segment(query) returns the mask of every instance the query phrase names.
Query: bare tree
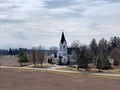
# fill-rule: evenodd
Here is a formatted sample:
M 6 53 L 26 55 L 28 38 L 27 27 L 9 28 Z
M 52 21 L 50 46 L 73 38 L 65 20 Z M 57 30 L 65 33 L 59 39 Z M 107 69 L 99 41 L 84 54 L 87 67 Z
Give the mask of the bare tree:
M 31 60 L 33 63 L 36 68 L 37 63 L 38 64 L 41 64 L 41 68 L 43 63 L 44 59 L 45 61 L 45 56 L 44 49 L 41 45 L 37 47 L 33 47 L 32 50 L 32 55 L 31 53 L 32 60 Z
M 119 64 L 120 66 L 120 49 L 119 48 L 116 48 L 112 49 L 112 51 L 110 53 L 111 58 L 115 59 L 114 60 L 114 65 L 118 66 Z
M 52 53 L 57 53 L 58 48 L 55 46 L 53 46 L 48 49 L 50 50 L 49 52 L 50 56 Z
M 36 48 L 34 46 L 32 49 L 32 60 L 35 68 L 36 64 Z
M 42 68 L 43 61 L 44 63 L 45 57 L 44 48 L 41 46 L 39 46 L 38 49 L 38 58 L 40 62 Z
M 71 47 L 72 47 L 76 48 L 77 46 L 77 48 L 80 47 L 81 44 L 80 44 L 79 40 L 76 40 L 71 43 Z

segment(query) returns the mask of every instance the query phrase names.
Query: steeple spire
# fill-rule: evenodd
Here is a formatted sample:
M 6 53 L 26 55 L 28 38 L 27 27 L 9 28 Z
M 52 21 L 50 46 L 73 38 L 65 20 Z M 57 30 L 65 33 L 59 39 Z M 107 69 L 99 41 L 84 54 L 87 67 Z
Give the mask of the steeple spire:
M 66 42 L 64 34 L 64 32 L 62 32 L 61 41 L 62 44 L 64 41 Z

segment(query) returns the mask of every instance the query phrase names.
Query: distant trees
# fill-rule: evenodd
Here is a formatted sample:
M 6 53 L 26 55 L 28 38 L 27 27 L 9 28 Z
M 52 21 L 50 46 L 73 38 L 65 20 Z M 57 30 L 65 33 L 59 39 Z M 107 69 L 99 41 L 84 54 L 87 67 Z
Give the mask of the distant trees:
M 20 51 L 22 51 L 26 52 L 28 50 L 25 48 L 9 48 L 8 53 L 10 55 L 18 55 Z
M 110 41 L 107 41 L 107 40 L 103 38 L 97 43 L 95 39 L 91 39 L 93 40 L 91 41 L 89 47 L 88 45 L 86 49 L 85 47 L 83 48 L 81 44 L 80 46 L 78 41 L 76 41 L 72 42 L 71 46 L 74 47 L 78 47 L 77 51 L 76 49 L 77 61 L 77 65 L 79 69 L 79 67 L 82 68 L 82 67 L 86 68 L 87 71 L 88 65 L 91 61 L 92 58 L 92 61 L 95 63 L 97 70 L 98 68 L 100 73 L 101 69 L 103 70 L 106 69 L 111 69 L 112 67 L 111 68 L 111 63 L 109 61 L 110 56 L 114 61 L 114 65 L 118 65 L 116 66 L 120 65 L 120 38 L 118 37 L 111 37 Z
M 113 50 L 111 49 L 118 47 L 116 48 L 120 48 L 120 37 L 118 37 L 114 36 L 113 38 L 112 36 L 109 42 L 109 50 Z

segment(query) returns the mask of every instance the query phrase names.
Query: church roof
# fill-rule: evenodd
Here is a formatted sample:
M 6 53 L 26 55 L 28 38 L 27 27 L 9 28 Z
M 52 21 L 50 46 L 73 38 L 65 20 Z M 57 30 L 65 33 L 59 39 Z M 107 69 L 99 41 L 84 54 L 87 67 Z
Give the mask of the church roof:
M 64 41 L 66 42 L 64 34 L 64 32 L 62 32 L 61 41 L 62 44 Z

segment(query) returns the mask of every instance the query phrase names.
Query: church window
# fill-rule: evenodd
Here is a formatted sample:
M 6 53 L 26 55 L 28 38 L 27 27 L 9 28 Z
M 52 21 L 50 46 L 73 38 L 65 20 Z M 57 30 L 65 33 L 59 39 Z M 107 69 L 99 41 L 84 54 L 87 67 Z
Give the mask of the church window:
M 66 53 L 63 53 L 63 56 L 66 56 Z

